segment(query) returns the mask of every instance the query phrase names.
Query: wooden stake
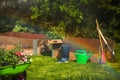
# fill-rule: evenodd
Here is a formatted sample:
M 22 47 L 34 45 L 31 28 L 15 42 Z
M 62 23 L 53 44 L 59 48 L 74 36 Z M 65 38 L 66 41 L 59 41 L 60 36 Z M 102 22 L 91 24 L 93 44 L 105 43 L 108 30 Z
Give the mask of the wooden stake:
M 96 20 L 96 25 L 98 32 L 100 42 L 101 52 L 100 54 L 99 52 L 100 57 L 99 61 L 100 60 L 99 62 L 101 63 L 105 63 L 106 61 L 105 55 L 104 54 L 104 50 L 103 46 L 102 39 L 101 35 L 99 31 L 99 27 L 97 19 Z
M 103 48 L 102 39 L 98 30 L 98 34 L 100 42 L 101 51 L 103 52 Z M 97 31 L 99 28 L 99 27 L 97 19 L 96 20 Z
M 97 29 L 99 33 L 106 45 L 108 49 L 113 56 L 114 58 L 114 53 L 115 55 L 114 51 L 112 51 L 106 40 L 103 35 L 100 29 L 98 24 L 98 20 L 96 18 L 96 23 L 98 27 L 97 28 Z

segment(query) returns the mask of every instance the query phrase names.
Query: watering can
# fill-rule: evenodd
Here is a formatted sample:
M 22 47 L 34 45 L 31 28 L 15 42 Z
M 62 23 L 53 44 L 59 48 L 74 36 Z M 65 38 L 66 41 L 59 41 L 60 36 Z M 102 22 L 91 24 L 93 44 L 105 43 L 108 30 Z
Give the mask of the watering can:
M 92 53 L 86 54 L 88 53 L 84 50 L 76 50 L 75 53 L 77 63 L 82 64 L 86 64 L 88 60 L 89 60 L 92 55 Z

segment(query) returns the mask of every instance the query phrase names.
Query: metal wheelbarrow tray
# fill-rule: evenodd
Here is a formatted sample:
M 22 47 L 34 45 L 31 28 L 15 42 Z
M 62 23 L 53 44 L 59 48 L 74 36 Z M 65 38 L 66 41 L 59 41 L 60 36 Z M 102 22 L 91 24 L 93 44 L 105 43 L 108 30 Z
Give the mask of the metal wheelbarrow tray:
M 0 76 L 9 75 L 15 75 L 25 71 L 28 66 L 29 66 L 30 62 L 26 62 L 21 64 L 16 64 L 15 66 L 11 65 L 2 67 L 0 67 Z

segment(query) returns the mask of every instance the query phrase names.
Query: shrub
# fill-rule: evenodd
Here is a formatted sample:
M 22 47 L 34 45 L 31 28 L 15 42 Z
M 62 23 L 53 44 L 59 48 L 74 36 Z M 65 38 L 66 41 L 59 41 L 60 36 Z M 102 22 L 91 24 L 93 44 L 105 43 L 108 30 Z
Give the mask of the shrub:
M 19 59 L 18 56 L 15 55 L 14 50 L 7 51 L 7 50 L 1 48 L 0 51 L 0 56 L 1 54 L 0 59 L 0 66 L 14 65 L 18 63 Z

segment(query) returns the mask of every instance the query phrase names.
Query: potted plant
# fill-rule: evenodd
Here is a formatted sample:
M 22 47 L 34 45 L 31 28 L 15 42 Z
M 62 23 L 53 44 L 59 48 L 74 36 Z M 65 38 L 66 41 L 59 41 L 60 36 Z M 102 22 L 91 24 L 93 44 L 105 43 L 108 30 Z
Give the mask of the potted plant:
M 26 54 L 22 49 L 21 45 L 19 43 L 15 45 L 17 46 L 13 49 L 11 50 L 5 50 L 7 49 L 0 48 L 0 76 L 9 75 L 15 75 L 25 71 L 28 66 L 30 63 L 30 56 L 26 55 Z

